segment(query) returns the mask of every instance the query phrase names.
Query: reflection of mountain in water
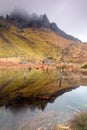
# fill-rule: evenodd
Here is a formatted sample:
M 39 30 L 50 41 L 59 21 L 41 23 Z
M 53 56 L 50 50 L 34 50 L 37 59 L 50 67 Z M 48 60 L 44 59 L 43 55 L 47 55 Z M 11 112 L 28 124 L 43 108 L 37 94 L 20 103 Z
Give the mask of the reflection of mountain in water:
M 87 86 L 87 77 L 83 75 L 78 74 L 78 73 L 74 75 L 75 74 L 71 73 L 63 74 L 63 77 L 61 78 L 58 73 L 56 75 L 53 71 L 49 72 L 49 76 L 46 72 L 32 70 L 33 71 L 29 72 L 29 75 L 27 71 L 26 82 L 26 84 L 25 85 L 25 80 L 22 79 L 25 77 L 21 76 L 21 72 L 15 72 L 11 73 L 11 78 L 8 80 L 4 81 L 4 82 L 0 88 L 1 89 L 0 94 L 0 106 L 6 105 L 5 106 L 6 108 L 10 108 L 13 112 L 15 110 L 19 110 L 22 108 L 29 108 L 32 110 L 39 109 L 44 110 L 46 106 L 49 102 L 53 103 L 57 97 L 62 95 L 62 94 L 78 87 L 82 85 L 85 86 Z
M 39 109 L 44 110 L 47 105 L 49 102 L 52 103 L 54 102 L 56 98 L 57 98 L 63 94 L 72 90 L 78 87 L 79 86 L 75 87 L 74 87 L 63 89 L 50 96 L 50 97 L 46 99 L 47 98 L 43 97 L 38 98 L 40 97 L 32 98 L 26 98 L 19 96 L 15 98 L 15 99 L 11 101 L 6 103 L 7 104 L 4 104 L 7 110 L 8 107 L 11 111 L 15 111 L 16 109 L 16 112 L 19 111 L 21 110 L 19 109 L 28 108 L 32 111 L 36 110 L 34 109 Z

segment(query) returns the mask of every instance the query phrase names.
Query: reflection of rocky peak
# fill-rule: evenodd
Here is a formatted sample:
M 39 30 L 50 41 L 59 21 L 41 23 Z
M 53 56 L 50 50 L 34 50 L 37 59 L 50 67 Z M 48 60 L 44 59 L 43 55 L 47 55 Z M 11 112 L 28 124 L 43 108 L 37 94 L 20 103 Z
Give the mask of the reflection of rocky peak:
M 19 95 L 16 97 L 14 97 L 16 98 L 12 100 L 8 100 L 4 102 L 6 103 L 2 102 L 1 106 L 4 105 L 5 105 L 6 109 L 9 108 L 14 114 L 16 112 L 17 113 L 22 109 L 27 109 L 28 108 L 32 111 L 34 111 L 36 109 L 41 109 L 43 111 L 47 105 L 49 103 L 53 103 L 55 100 L 57 98 L 63 94 L 77 88 L 78 87 L 79 87 L 80 86 L 74 87 L 73 87 L 62 89 L 56 92 L 52 95 L 48 96 L 48 99 L 45 95 L 43 96 L 33 97 L 27 98 L 29 97 L 26 98 L 21 95 Z

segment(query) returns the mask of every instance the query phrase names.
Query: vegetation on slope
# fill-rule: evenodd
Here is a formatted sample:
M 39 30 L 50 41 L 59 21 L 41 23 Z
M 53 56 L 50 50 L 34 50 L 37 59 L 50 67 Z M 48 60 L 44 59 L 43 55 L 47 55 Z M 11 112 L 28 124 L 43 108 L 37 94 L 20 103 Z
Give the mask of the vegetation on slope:
M 87 112 L 81 112 L 81 113 L 75 116 L 70 122 L 70 124 L 71 130 L 87 130 Z
M 24 58 L 25 61 L 32 61 L 33 63 L 37 61 L 41 62 L 45 59 L 49 59 L 53 61 L 54 63 L 65 62 L 73 62 L 77 63 L 82 62 L 82 57 L 84 62 L 87 59 L 83 59 L 87 57 L 87 50 L 86 52 L 87 46 L 86 44 L 81 45 L 81 43 L 66 39 L 65 33 L 63 34 L 64 36 L 62 37 L 58 35 L 54 32 L 48 28 L 35 28 L 37 27 L 31 28 L 18 28 L 9 22 L 5 21 L 6 20 L 1 20 L 0 23 L 0 58 L 4 58 L 8 59 L 9 58 L 19 58 L 21 62 Z M 65 82 L 67 79 L 63 80 L 65 81 L 60 81 L 59 72 L 58 74 L 59 69 L 58 67 L 57 73 L 52 72 L 50 69 L 48 73 L 44 71 L 39 69 L 40 70 L 33 69 L 30 71 L 27 67 L 26 73 L 24 69 L 23 70 L 13 69 L 14 70 L 3 68 L 0 72 L 0 98 L 1 98 L 0 102 L 1 106 L 5 101 L 12 100 L 18 97 L 33 97 L 44 96 L 49 97 L 56 92 L 65 88 L 69 87 L 69 85 L 73 83 L 72 78 L 70 78 L 70 73 L 68 79 L 71 81 L 67 81 L 70 83 L 69 84 Z M 85 129 L 83 125 L 81 123 L 81 130 Z M 87 64 L 81 67 L 83 68 L 87 68 Z M 55 31 L 53 26 L 53 24 L 51 29 Z M 82 118 L 81 122 L 85 120 Z M 84 49 L 84 52 L 82 52 L 82 49 Z M 76 120 L 78 124 L 78 119 Z M 63 84 L 62 88 L 61 84 Z M 32 24 L 31 27 L 33 26 Z M 55 83 L 56 80 L 56 85 Z
M 56 130 L 87 130 L 87 112 L 85 111 L 77 113 L 76 113 L 72 119 L 68 121 L 68 126 L 58 125 L 56 126 Z
M 3 22 L 1 19 L 0 24 L 0 59 L 6 59 L 6 60 L 10 58 L 13 60 L 15 57 L 16 61 L 19 57 L 19 61 L 23 60 L 23 59 L 29 63 L 31 63 L 37 65 L 34 63 L 43 63 L 41 62 L 45 59 L 52 59 L 50 60 L 57 64 L 61 61 L 62 63 L 64 58 L 64 61 L 74 61 L 73 56 L 79 54 L 79 53 L 81 49 L 80 47 L 81 43 L 71 41 L 59 36 L 50 30 L 45 28 L 40 29 L 34 28 L 30 28 L 20 29 L 16 27 L 12 24 L 3 20 Z M 17 69 L 17 67 L 15 71 L 10 70 L 8 71 L 9 70 L 5 68 L 4 67 L 5 71 L 2 69 L 0 74 L 1 79 L 0 80 L 1 85 L 0 87 L 1 91 L 1 95 L 5 95 L 6 94 L 11 97 L 14 97 L 17 93 L 18 91 L 24 95 L 22 96 L 28 96 L 32 95 L 36 96 L 39 92 L 43 94 L 43 92 L 48 95 L 52 94 L 53 93 L 59 89 L 55 87 L 54 86 L 51 92 L 50 88 L 49 84 L 51 84 L 53 80 L 54 82 L 55 75 L 51 73 L 50 75 L 53 75 L 53 77 L 48 78 L 48 73 L 46 74 L 42 71 L 44 70 L 32 70 L 31 72 L 27 72 L 28 75 L 26 81 L 26 86 L 24 86 L 23 73 L 24 70 Z M 77 47 L 79 47 L 78 52 L 76 50 Z M 50 91 L 49 92 L 48 94 L 48 87 Z M 2 64 L 1 60 L 0 63 L 1 64 Z M 12 63 L 15 64 L 15 62 Z M 18 89 L 17 90 L 17 91 L 14 90 Z M 9 62 L 4 62 L 7 63 Z M 35 81 L 34 79 L 35 76 Z M 45 78 L 46 76 L 46 80 Z
M 38 32 L 39 32 L 38 30 L 34 32 L 33 29 L 25 30 L 22 32 L 19 31 L 21 30 L 16 28 L 12 26 L 8 28 L 10 29 L 8 30 L 7 28 L 7 30 L 3 28 L 4 29 L 0 28 L 0 57 L 29 57 L 34 58 L 41 59 L 45 57 L 44 51 L 46 50 L 44 49 L 47 49 L 51 47 L 53 52 L 54 54 L 55 52 L 55 51 L 54 47 L 49 45 L 49 42 L 47 45 L 47 43 L 44 39 L 39 36 Z
M 30 28 L 20 29 L 14 26 L 10 23 L 5 21 L 6 20 L 1 20 L 0 23 L 0 58 L 18 57 L 21 59 L 33 59 L 33 61 L 37 60 L 41 61 L 48 58 L 54 60 L 59 61 L 57 62 L 62 61 L 62 57 L 64 57 L 64 60 L 67 61 L 71 61 L 73 62 L 77 60 L 77 59 L 73 57 L 79 56 L 81 51 L 82 47 L 81 43 L 75 42 L 71 41 L 73 40 L 68 40 L 60 36 L 59 36 L 49 29 L 43 28 Z M 86 49 L 83 53 L 83 55 L 87 53 Z M 78 52 L 77 50 L 78 48 Z
M 87 64 L 85 64 L 80 68 L 83 69 L 87 69 Z
M 20 28 L 24 28 L 28 27 L 31 28 L 29 27 L 34 28 L 47 28 L 52 30 L 50 31 L 53 31 L 59 35 L 67 39 L 79 42 L 82 42 L 80 40 L 70 35 L 69 35 L 57 27 L 56 23 L 50 23 L 50 22 L 46 14 L 38 16 L 38 15 L 34 13 L 31 15 L 27 15 L 29 14 L 25 11 L 21 10 L 18 9 L 17 11 L 17 9 L 13 11 L 9 17 L 7 14 L 6 19 L 6 21 L 14 23 L 16 26 Z

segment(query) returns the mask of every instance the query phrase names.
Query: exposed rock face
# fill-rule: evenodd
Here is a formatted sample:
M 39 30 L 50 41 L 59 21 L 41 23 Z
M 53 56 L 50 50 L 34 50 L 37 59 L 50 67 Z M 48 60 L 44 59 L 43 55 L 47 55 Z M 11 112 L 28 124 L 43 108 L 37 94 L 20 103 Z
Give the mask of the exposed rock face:
M 67 34 L 63 31 L 57 27 L 56 23 L 51 23 L 50 26 L 51 29 L 59 35 L 67 39 L 69 39 L 75 41 L 82 42 L 80 40 L 72 36 Z
M 37 14 L 33 13 L 32 15 L 28 15 L 26 12 L 17 10 L 14 10 L 9 17 L 8 14 L 6 17 L 6 21 L 11 22 L 17 26 L 17 27 L 21 28 L 25 28 L 29 27 L 34 28 L 48 28 L 55 32 L 57 34 L 67 39 L 69 39 L 75 41 L 81 42 L 79 39 L 75 38 L 72 36 L 67 34 L 59 28 L 58 27 L 56 23 L 50 23 L 48 17 L 47 18 L 46 14 L 38 16 Z M 4 17 L 0 16 L 0 20 Z
M 45 64 L 51 64 L 51 60 L 50 59 L 46 59 L 42 62 Z

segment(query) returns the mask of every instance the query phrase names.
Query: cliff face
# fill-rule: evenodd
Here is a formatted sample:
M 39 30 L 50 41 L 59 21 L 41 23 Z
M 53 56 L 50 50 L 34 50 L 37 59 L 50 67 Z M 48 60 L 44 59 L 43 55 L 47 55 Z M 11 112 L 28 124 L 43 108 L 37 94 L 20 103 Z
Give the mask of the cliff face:
M 59 35 L 67 39 L 69 39 L 75 41 L 82 42 L 77 38 L 73 37 L 72 35 L 69 35 L 57 27 L 56 23 L 51 23 L 50 26 L 51 29 Z
M 87 51 L 87 44 L 82 44 L 80 40 L 72 36 L 67 34 L 57 27 L 56 23 L 50 23 L 49 19 L 48 18 L 45 14 L 43 15 L 38 16 L 38 15 L 34 13 L 31 15 L 29 15 L 25 12 L 16 10 L 11 13 L 9 17 L 7 14 L 6 18 L 5 18 L 1 16 L 0 19 L 0 57 L 29 57 L 32 59 L 36 59 L 41 60 L 48 59 L 60 61 L 68 61 L 77 62 L 86 61 Z M 81 58 L 82 56 L 82 60 Z
M 12 23 L 11 22 L 7 22 L 4 18 L 3 20 L 0 20 L 0 56 L 1 58 L 12 57 L 17 57 L 34 59 L 39 60 L 50 59 L 54 61 L 55 60 L 59 62 L 60 60 L 61 62 L 63 58 L 65 62 L 82 62 L 86 61 L 87 53 L 87 44 L 76 41 L 71 40 L 64 38 L 64 37 L 57 34 L 53 31 L 54 27 L 51 23 L 51 26 L 52 30 L 48 28 L 19 28 Z
M 33 14 L 29 16 L 26 12 L 14 11 L 13 11 L 9 17 L 7 14 L 6 19 L 6 21 L 11 22 L 15 25 L 20 28 L 29 28 L 27 27 L 36 28 L 46 28 L 50 29 L 55 32 L 57 32 L 55 33 L 67 39 L 69 39 L 75 41 L 82 42 L 80 40 L 76 38 L 71 35 L 69 35 L 63 31 L 58 27 L 56 23 L 50 23 L 50 22 L 46 14 L 38 16 L 37 14 L 33 13 Z

